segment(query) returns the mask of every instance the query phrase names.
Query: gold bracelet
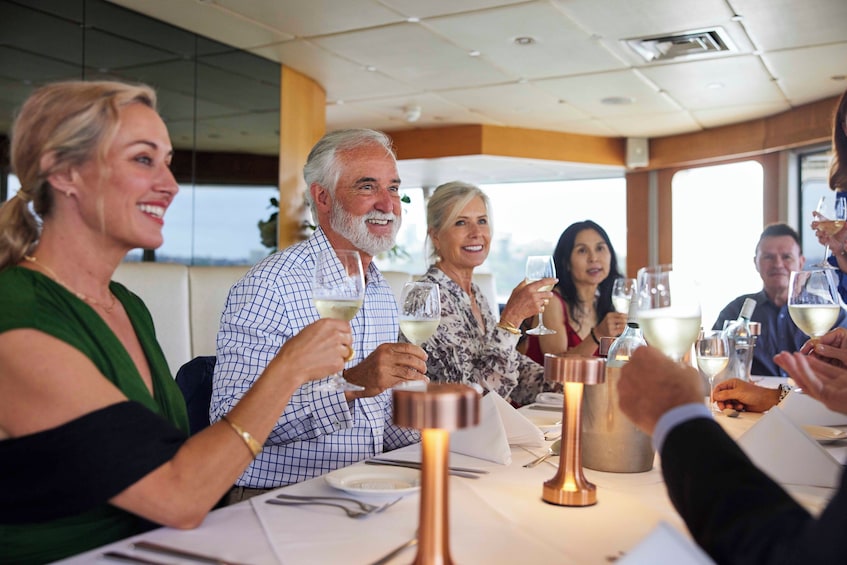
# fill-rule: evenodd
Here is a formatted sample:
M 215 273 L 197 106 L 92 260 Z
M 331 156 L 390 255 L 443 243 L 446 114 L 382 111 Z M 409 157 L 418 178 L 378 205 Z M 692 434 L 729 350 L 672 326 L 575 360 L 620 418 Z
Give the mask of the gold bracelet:
M 225 414 L 222 418 L 243 441 L 245 445 L 252 454 L 253 458 L 257 457 L 262 450 L 262 445 L 248 432 L 243 429 L 237 424 L 232 421 Z
M 497 325 L 497 327 L 516 335 L 521 335 L 521 330 L 512 324 L 506 321 L 501 320 Z

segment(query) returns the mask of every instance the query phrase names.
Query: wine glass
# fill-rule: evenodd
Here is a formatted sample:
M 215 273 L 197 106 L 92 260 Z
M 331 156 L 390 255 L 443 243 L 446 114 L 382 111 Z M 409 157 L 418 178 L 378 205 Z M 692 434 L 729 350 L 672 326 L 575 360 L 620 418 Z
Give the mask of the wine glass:
M 710 401 L 713 411 L 719 411 L 713 399 L 714 388 L 718 383 L 717 376 L 727 367 L 729 360 L 729 342 L 724 331 L 711 330 L 704 333 L 695 343 L 695 354 L 698 368 L 707 377 L 710 388 Z
M 834 269 L 822 268 L 805 271 L 792 271 L 789 280 L 789 287 L 788 308 L 790 317 L 799 328 L 810 337 L 813 342 L 830 330 L 836 322 L 841 309 L 837 278 Z
M 365 287 L 361 259 L 358 251 L 348 250 L 330 250 L 321 251 L 318 255 L 316 261 L 313 289 L 313 301 L 321 317 L 351 321 L 355 316 L 363 304 Z M 327 380 L 314 385 L 320 390 L 346 390 L 353 391 L 364 390 L 364 387 L 347 382 L 339 372 Z M 352 360 L 355 351 L 351 348 L 347 361 Z
M 678 363 L 689 350 L 699 334 L 701 318 L 700 306 L 694 282 L 672 268 L 671 264 L 640 268 L 637 279 L 638 317 L 640 326 L 647 343 L 658 348 Z
M 631 302 L 636 286 L 636 279 L 618 277 L 613 284 L 611 297 L 613 306 L 616 312 L 627 314 L 629 311 Z
M 440 322 L 440 295 L 439 284 L 424 282 L 409 282 L 404 285 L 400 299 L 401 307 L 399 319 L 400 330 L 409 341 L 415 345 L 420 346 L 435 333 Z
M 824 233 L 826 238 L 825 249 L 822 261 L 817 265 L 826 268 L 836 268 L 828 263 L 827 258 L 829 254 L 829 243 L 830 239 L 843 229 L 847 215 L 847 199 L 838 197 L 834 195 L 832 197 L 822 196 L 819 201 L 815 211 L 813 213 L 813 219 L 818 222 L 816 229 Z
M 544 278 L 551 278 L 555 277 L 555 268 L 552 256 L 546 255 L 544 256 L 529 256 L 526 263 L 525 278 L 527 283 L 534 282 Z M 530 335 L 544 335 L 555 334 L 556 331 L 545 327 L 543 323 L 543 312 L 539 312 L 538 316 L 539 320 L 538 326 L 525 332 Z M 552 290 L 552 285 L 546 285 L 538 289 L 540 293 Z

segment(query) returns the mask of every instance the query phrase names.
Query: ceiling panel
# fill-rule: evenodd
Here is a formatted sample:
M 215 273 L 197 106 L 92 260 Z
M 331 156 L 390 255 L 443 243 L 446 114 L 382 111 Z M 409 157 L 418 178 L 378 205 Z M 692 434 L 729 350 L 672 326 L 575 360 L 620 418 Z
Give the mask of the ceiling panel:
M 434 35 L 418 24 L 404 23 L 365 31 L 352 32 L 313 40 L 317 45 L 344 56 L 365 66 L 371 65 L 398 80 L 416 84 L 418 89 L 427 90 L 487 84 L 509 81 L 511 77 L 475 57 L 471 57 L 463 50 Z
M 658 137 L 679 134 L 692 131 L 700 128 L 700 124 L 694 119 L 688 111 L 678 111 L 673 112 L 654 114 L 640 114 L 628 116 L 617 116 L 603 121 L 620 136 L 627 137 Z
M 791 106 L 786 102 L 775 102 L 771 103 L 766 103 L 743 105 L 692 111 L 692 115 L 705 127 L 714 127 L 758 118 L 762 118 L 789 110 Z M 740 119 L 743 115 L 744 119 Z
M 393 8 L 405 16 L 427 18 L 441 15 L 477 11 L 512 4 L 523 4 L 527 0 L 428 0 L 424 2 L 420 0 L 381 0 L 382 3 Z
M 751 55 L 740 56 L 687 62 L 683 64 L 643 67 L 640 71 L 681 105 L 690 110 L 696 110 L 759 103 L 770 103 L 784 101 L 785 97 L 773 80 L 759 58 Z
M 787 96 L 792 105 L 800 105 L 819 99 L 823 96 L 837 96 L 847 88 L 847 52 L 847 42 L 829 45 L 764 53 L 761 57 L 777 78 L 780 86 Z M 839 80 L 832 77 L 843 77 Z
M 560 102 L 559 98 L 530 84 L 509 84 L 503 85 L 441 92 L 441 96 L 457 104 L 473 109 L 502 123 L 507 124 L 526 121 L 528 127 L 538 128 L 545 120 L 549 124 L 566 120 L 583 120 L 589 118 L 589 116 L 570 105 Z
M 627 66 L 608 51 L 603 45 L 592 39 L 591 34 L 580 28 L 550 4 L 535 2 L 475 13 L 437 18 L 427 21 L 426 25 L 442 36 L 462 47 L 465 51 L 476 50 L 481 53 L 481 58 L 506 71 L 514 78 L 537 78 L 603 71 L 623 68 Z M 513 41 L 520 36 L 534 39 L 535 43 L 528 45 L 518 45 Z
M 732 4 L 736 7 L 758 48 L 765 50 L 773 50 L 823 44 L 844 42 L 847 35 L 847 0 L 732 0 Z

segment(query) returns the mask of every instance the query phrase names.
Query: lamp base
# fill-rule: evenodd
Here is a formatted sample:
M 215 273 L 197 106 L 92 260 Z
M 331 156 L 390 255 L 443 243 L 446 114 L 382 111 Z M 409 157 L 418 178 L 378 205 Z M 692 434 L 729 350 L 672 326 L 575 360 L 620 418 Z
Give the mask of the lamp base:
M 578 507 L 595 505 L 597 501 L 596 488 L 592 483 L 585 482 L 581 485 L 579 490 L 573 491 L 567 491 L 562 488 L 558 481 L 554 478 L 544 483 L 542 498 L 545 502 L 556 505 L 563 506 L 573 506 Z

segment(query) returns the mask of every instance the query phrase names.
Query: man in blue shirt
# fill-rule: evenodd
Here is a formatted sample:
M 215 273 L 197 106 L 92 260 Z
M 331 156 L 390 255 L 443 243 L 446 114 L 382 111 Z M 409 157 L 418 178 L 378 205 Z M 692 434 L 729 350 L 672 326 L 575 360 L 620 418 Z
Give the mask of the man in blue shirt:
M 790 272 L 802 270 L 806 261 L 800 249 L 799 234 L 787 224 L 777 223 L 767 226 L 762 233 L 756 247 L 754 263 L 763 283 L 763 289 L 756 293 L 739 296 L 727 305 L 720 313 L 713 327 L 717 330 L 723 329 L 725 320 L 734 320 L 738 317 L 744 300 L 749 297 L 756 300 L 756 307 L 751 317 L 752 321 L 761 323 L 761 332 L 756 343 L 751 371 L 753 375 L 776 376 L 786 376 L 773 360 L 774 355 L 782 351 L 794 352 L 799 350 L 809 337 L 796 326 L 790 317 L 787 306 Z M 840 312 L 837 325 L 845 324 L 845 314 Z

